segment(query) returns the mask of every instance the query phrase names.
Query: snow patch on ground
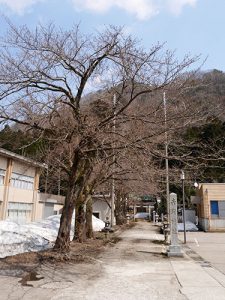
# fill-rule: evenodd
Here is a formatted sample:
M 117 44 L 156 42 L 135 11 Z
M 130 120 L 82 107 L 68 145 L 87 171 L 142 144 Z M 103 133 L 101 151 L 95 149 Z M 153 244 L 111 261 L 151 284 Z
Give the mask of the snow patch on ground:
M 193 223 L 189 221 L 188 221 L 186 222 L 185 223 L 185 227 L 186 231 L 192 231 L 190 232 L 194 231 L 192 232 L 198 231 L 198 230 L 197 226 Z M 184 223 L 178 223 L 177 228 L 178 226 L 178 231 L 180 232 L 184 231 Z
M 21 225 L 14 222 L 8 220 L 4 221 L 0 221 L 0 257 L 2 258 L 8 256 L 26 252 L 34 251 L 38 251 L 50 248 L 53 246 L 57 236 L 60 223 L 60 219 L 61 215 L 55 215 L 47 218 L 47 219 L 29 223 Z M 94 216 L 92 216 L 93 228 L 94 231 L 101 231 L 105 226 L 104 222 L 98 219 Z M 71 238 L 73 237 L 74 231 L 74 217 L 73 219 L 71 229 Z

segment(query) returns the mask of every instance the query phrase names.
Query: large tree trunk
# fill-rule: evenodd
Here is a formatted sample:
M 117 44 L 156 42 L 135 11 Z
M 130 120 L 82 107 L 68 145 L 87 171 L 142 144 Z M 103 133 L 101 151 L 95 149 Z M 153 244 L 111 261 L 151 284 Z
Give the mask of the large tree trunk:
M 65 203 L 63 207 L 62 213 L 60 221 L 60 227 L 59 229 L 57 238 L 54 246 L 54 250 L 58 250 L 63 252 L 69 250 L 70 238 L 70 234 L 72 217 L 74 209 L 74 192 L 73 194 L 74 187 L 70 187 L 68 191 L 65 199 Z
M 126 221 L 126 206 L 125 199 L 121 193 L 117 193 L 115 201 L 115 213 L 116 223 L 117 225 L 121 225 L 125 223 Z
M 68 182 L 68 187 L 62 214 L 60 221 L 60 226 L 54 249 L 62 251 L 68 251 L 70 243 L 70 234 L 72 217 L 74 209 L 76 206 L 75 224 L 76 224 L 74 238 L 80 242 L 84 241 L 85 231 L 85 221 L 84 204 L 83 193 L 84 187 L 92 171 L 92 167 L 90 165 L 90 160 L 86 159 L 87 160 L 81 159 L 83 155 L 79 153 L 79 148 L 77 148 L 74 153 L 73 165 L 72 165 Z
M 80 166 L 78 183 L 80 188 L 79 193 L 79 197 L 77 197 L 75 207 L 76 207 L 75 222 L 75 229 L 74 236 L 73 240 L 77 240 L 79 242 L 83 242 L 86 238 L 86 234 L 85 230 L 86 230 L 85 222 L 86 220 L 84 208 L 86 203 L 86 200 L 89 195 L 89 193 L 87 183 L 92 171 L 92 168 L 90 159 L 86 160 L 83 160 L 83 162 L 81 166 Z
M 60 225 L 57 238 L 54 246 L 54 250 L 60 251 L 62 252 L 67 251 L 69 250 L 70 240 L 70 234 L 72 218 L 73 213 L 75 206 L 75 200 L 77 196 L 78 194 L 79 196 L 79 188 L 76 183 L 76 181 L 77 171 L 80 160 L 79 150 L 77 149 L 74 153 L 73 165 L 72 165 L 69 176 L 68 183 L 67 191 L 60 221 Z
M 73 240 L 75 240 L 82 243 L 86 238 L 85 231 L 85 213 L 84 209 L 85 203 L 84 205 L 83 195 L 81 194 L 77 200 L 75 206 L 75 228 Z
M 91 195 L 89 195 L 87 200 L 86 209 L 86 237 L 89 238 L 93 238 L 93 229 L 92 218 L 93 210 L 92 203 L 92 199 Z

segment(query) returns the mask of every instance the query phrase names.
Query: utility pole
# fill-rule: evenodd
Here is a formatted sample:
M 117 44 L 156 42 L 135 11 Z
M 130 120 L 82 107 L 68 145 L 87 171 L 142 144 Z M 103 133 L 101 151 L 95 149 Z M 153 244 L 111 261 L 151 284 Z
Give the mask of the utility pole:
M 48 183 L 49 171 L 48 166 L 47 164 L 46 172 L 45 177 L 46 175 L 45 179 L 45 183 L 44 192 L 47 193 L 48 187 Z
M 184 244 L 186 244 L 186 223 L 185 208 L 185 190 L 184 186 L 185 176 L 183 169 L 181 172 L 182 189 L 182 194 L 183 210 L 183 216 L 184 232 Z
M 111 200 L 111 226 L 115 225 L 115 217 L 114 213 L 115 205 L 115 179 L 114 175 L 115 169 L 115 142 L 116 124 L 116 114 L 115 110 L 116 106 L 116 96 L 114 93 L 113 100 L 113 112 L 114 116 L 113 121 L 113 140 L 114 138 L 113 145 L 113 156 L 112 173 L 112 183 Z
M 58 195 L 60 195 L 61 189 L 61 172 L 59 169 L 58 174 Z
M 165 159 L 166 177 L 166 191 L 167 207 L 167 211 L 168 221 L 169 219 L 169 213 L 170 215 L 169 206 L 170 201 L 169 184 L 169 173 L 168 156 L 168 142 L 167 125 L 167 109 L 166 96 L 164 91 L 163 96 L 164 112 L 164 116 L 165 134 Z

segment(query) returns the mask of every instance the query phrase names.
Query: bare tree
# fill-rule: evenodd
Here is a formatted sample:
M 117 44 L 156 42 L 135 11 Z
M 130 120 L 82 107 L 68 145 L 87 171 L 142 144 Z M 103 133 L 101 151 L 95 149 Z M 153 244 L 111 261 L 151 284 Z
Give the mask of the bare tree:
M 113 119 L 124 113 L 133 102 L 143 96 L 164 88 L 175 82 L 179 75 L 193 63 L 196 58 L 185 57 L 183 61 L 179 62 L 174 58 L 174 53 L 164 50 L 164 45 L 157 44 L 148 51 L 143 50 L 136 40 L 124 34 L 121 28 L 109 27 L 102 32 L 90 36 L 81 33 L 78 25 L 65 32 L 51 24 L 47 27 L 39 26 L 33 31 L 25 26 L 17 28 L 9 22 L 9 33 L 1 39 L 0 68 L 0 117 L 3 122 L 15 122 L 39 132 L 41 138 L 48 140 L 48 150 L 51 154 L 51 160 L 65 173 L 66 183 L 66 197 L 61 219 L 59 232 L 54 249 L 65 250 L 69 249 L 71 220 L 76 201 L 80 198 L 91 174 L 98 156 L 104 156 L 107 152 L 112 150 L 112 123 Z M 88 97 L 84 97 L 90 87 L 104 90 L 101 101 L 103 106 L 103 111 L 90 114 Z M 115 92 L 117 97 L 116 106 L 116 112 L 110 100 Z M 106 98 L 106 89 L 110 92 Z M 120 142 L 116 148 L 122 147 Z M 127 143 L 124 147 L 128 147 L 131 143 Z M 107 139 L 104 133 L 108 132 Z M 97 82 L 101 83 L 96 87 Z

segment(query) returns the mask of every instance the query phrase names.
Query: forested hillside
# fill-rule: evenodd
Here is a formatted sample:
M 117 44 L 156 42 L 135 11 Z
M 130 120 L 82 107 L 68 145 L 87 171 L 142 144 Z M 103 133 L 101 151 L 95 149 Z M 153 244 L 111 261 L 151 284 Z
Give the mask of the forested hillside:
M 196 125 L 182 127 L 181 131 L 176 130 L 174 134 L 171 130 L 170 151 L 170 168 L 184 168 L 200 181 L 215 182 L 225 182 L 225 156 L 224 152 L 225 140 L 225 125 L 224 121 L 225 111 L 225 75 L 222 71 L 214 70 L 213 71 L 202 73 L 195 75 L 192 87 L 181 96 L 187 98 L 196 105 L 196 112 L 199 108 L 200 102 L 205 104 L 200 108 L 204 110 L 205 120 L 196 121 Z M 12 126 L 6 125 L 0 132 L 0 147 L 36 159 L 42 160 L 43 150 L 46 144 L 40 137 L 35 136 L 35 132 L 31 131 L 26 131 L 23 126 L 14 125 Z M 105 102 L 98 97 L 98 93 L 104 95 L 103 91 L 92 94 L 87 98 L 91 108 L 96 115 L 104 115 Z M 154 151 L 158 154 L 158 158 L 161 162 L 161 170 L 164 166 L 163 142 L 160 151 Z M 172 97 L 168 99 L 168 115 L 173 114 L 174 108 Z M 138 106 L 149 105 L 148 97 L 145 94 L 139 101 Z M 160 100 L 162 103 L 162 95 L 156 94 L 155 101 L 159 106 Z M 160 116 L 162 124 L 164 116 Z M 48 187 L 51 191 L 55 189 Z M 163 111 L 161 102 L 161 110 Z M 108 105 L 105 111 L 109 108 Z M 164 171 L 162 169 L 159 173 Z M 93 103 L 92 99 L 95 99 Z

